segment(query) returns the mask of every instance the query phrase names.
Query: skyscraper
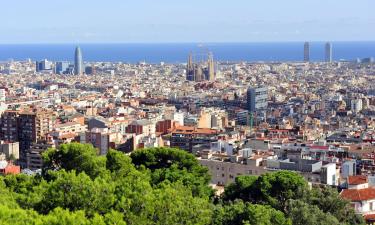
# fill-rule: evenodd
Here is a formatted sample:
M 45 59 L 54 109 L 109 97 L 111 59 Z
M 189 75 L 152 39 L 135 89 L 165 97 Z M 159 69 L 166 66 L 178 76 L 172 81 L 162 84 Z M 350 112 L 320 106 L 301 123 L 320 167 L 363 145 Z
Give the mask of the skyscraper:
M 268 97 L 268 88 L 266 87 L 249 87 L 247 91 L 247 110 L 250 112 L 255 112 L 259 110 L 266 109 L 268 105 L 268 101 L 267 103 Z
M 82 55 L 80 47 L 77 46 L 75 50 L 75 63 L 74 74 L 77 75 L 82 75 L 83 71 L 83 68 Z
M 328 41 L 325 45 L 325 62 L 330 63 L 332 62 L 332 44 L 329 42 Z
M 310 60 L 310 44 L 309 42 L 305 42 L 304 45 L 304 62 L 309 62 Z
M 56 62 L 55 65 L 55 73 L 58 74 L 64 74 L 68 72 L 69 64 L 69 62 Z
M 40 72 L 50 70 L 52 69 L 52 62 L 51 62 L 46 59 L 45 59 L 41 61 L 36 61 L 36 72 Z

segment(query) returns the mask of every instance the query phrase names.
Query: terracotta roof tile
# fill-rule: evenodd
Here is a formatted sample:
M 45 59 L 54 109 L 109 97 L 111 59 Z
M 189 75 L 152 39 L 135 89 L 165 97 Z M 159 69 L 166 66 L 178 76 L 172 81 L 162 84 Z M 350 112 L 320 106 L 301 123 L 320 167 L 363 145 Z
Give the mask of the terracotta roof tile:
M 351 185 L 356 185 L 368 183 L 368 181 L 367 176 L 362 175 L 359 175 L 355 176 L 349 176 L 348 179 L 348 184 Z
M 361 201 L 375 199 L 375 189 L 373 188 L 366 188 L 364 189 L 347 189 L 343 190 L 340 194 L 342 198 L 347 199 L 351 201 Z

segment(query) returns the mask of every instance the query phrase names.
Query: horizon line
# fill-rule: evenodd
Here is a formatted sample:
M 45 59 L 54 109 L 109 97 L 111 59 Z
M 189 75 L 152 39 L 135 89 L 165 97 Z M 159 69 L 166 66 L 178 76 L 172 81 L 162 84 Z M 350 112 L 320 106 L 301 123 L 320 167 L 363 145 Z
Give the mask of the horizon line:
M 172 42 L 77 42 L 31 42 L 9 43 L 0 43 L 0 45 L 40 45 L 38 44 L 47 45 L 53 44 L 64 45 L 69 45 L 92 44 L 238 44 L 261 43 L 302 43 L 306 42 L 315 43 L 325 43 L 329 42 L 334 43 L 357 42 L 375 42 L 375 40 L 310 40 L 292 40 L 290 41 L 207 41 L 201 42 L 197 41 L 187 42 L 183 41 L 179 42 L 170 41 Z

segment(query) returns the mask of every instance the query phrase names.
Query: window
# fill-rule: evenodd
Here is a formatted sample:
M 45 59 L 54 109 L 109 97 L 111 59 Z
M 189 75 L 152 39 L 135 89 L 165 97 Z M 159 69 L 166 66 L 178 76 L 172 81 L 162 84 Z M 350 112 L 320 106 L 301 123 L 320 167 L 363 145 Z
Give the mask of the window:
M 370 210 L 373 211 L 374 209 L 374 202 L 370 202 Z

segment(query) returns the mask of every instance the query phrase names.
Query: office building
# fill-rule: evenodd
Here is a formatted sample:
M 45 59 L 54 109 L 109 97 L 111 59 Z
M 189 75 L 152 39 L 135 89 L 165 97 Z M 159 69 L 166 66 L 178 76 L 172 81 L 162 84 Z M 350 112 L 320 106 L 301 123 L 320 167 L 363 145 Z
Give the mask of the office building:
M 247 110 L 250 112 L 255 112 L 259 110 L 262 110 L 267 108 L 268 104 L 267 99 L 268 101 L 268 88 L 266 87 L 249 87 L 247 91 Z
M 325 45 L 325 62 L 330 63 L 332 62 L 332 44 L 329 42 L 328 41 Z
M 45 59 L 41 61 L 36 61 L 36 72 L 39 72 L 52 70 L 52 62 L 51 62 L 46 59 Z
M 58 74 L 65 74 L 69 73 L 69 64 L 70 66 L 69 62 L 56 62 L 55 69 L 55 73 Z
M 85 69 L 85 74 L 89 75 L 93 75 L 97 72 L 96 71 L 94 66 L 86 66 Z
M 76 47 L 75 52 L 75 62 L 74 66 L 75 64 L 74 73 L 76 75 L 82 75 L 83 73 L 83 64 L 82 53 L 80 47 Z
M 305 42 L 304 45 L 304 62 L 309 62 L 310 60 L 310 44 L 309 42 Z

